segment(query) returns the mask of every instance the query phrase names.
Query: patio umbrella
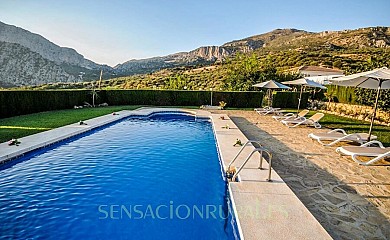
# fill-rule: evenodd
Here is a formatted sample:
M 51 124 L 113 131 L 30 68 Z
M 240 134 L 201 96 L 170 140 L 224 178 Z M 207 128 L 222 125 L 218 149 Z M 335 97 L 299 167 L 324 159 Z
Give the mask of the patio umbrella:
M 284 84 L 299 85 L 301 86 L 299 100 L 298 98 L 298 103 L 297 114 L 299 111 L 302 97 L 303 87 L 303 86 L 308 87 L 315 87 L 323 89 L 326 89 L 326 87 L 316 82 L 305 78 L 300 78 L 302 79 L 292 80 L 294 81 L 289 81 L 281 82 Z
M 373 124 L 376 114 L 377 106 L 381 88 L 382 89 L 390 89 L 390 69 L 383 67 L 369 71 L 353 74 L 335 79 L 331 81 L 332 84 L 342 86 L 348 86 L 359 87 L 369 89 L 377 89 L 377 93 L 373 112 L 370 125 L 369 134 L 368 140 L 370 140 Z
M 291 88 L 287 86 L 273 80 L 269 80 L 269 81 L 264 82 L 253 85 L 253 87 L 267 88 L 268 89 L 269 101 L 269 106 L 271 106 L 272 102 L 272 89 L 289 89 Z

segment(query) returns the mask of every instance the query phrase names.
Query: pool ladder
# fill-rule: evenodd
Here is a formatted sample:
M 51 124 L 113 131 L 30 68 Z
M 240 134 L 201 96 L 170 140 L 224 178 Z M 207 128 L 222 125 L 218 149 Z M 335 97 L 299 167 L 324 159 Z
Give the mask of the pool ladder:
M 269 161 L 268 178 L 265 180 L 269 182 L 273 180 L 271 180 L 272 158 L 272 154 L 265 148 L 261 145 L 259 141 L 252 140 L 248 140 L 241 148 L 239 152 L 237 154 L 229 164 L 227 168 L 227 172 L 226 176 L 231 180 L 235 180 L 237 177 L 239 173 L 247 163 L 255 152 L 259 152 L 260 154 L 260 160 L 259 169 L 263 169 L 262 165 L 263 161 L 263 151 L 267 154 L 269 158 Z M 231 174 L 230 169 L 232 165 L 245 148 L 245 147 L 249 145 L 251 145 L 255 147 L 243 163 L 238 169 L 238 170 L 232 173 Z M 254 146 L 257 145 L 259 146 Z

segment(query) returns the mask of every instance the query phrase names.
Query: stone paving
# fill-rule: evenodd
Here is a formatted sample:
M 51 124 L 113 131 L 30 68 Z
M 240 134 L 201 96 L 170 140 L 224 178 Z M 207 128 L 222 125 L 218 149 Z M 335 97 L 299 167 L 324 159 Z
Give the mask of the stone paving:
M 390 165 L 362 167 L 347 157 L 341 157 L 335 151 L 335 147 L 323 147 L 319 143 L 308 138 L 307 135 L 312 132 L 327 132 L 329 129 L 315 129 L 310 127 L 288 128 L 268 116 L 261 116 L 253 111 L 235 111 L 214 111 L 215 113 L 227 113 L 248 139 L 261 141 L 263 145 L 271 150 L 274 156 L 273 168 L 282 178 L 314 216 L 334 239 L 390 239 Z

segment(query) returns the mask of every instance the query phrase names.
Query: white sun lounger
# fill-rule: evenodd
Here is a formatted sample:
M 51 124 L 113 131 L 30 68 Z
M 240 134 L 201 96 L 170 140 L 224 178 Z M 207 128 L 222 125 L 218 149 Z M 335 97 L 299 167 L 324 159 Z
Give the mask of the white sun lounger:
M 280 122 L 289 127 L 296 127 L 302 125 L 306 125 L 313 126 L 316 128 L 321 128 L 321 126 L 319 123 L 319 122 L 324 116 L 324 114 L 322 113 L 316 113 L 311 117 L 307 119 L 308 118 L 303 117 L 300 119 L 294 120 L 296 119 L 285 119 Z
M 258 114 L 263 115 L 271 114 L 275 114 L 279 115 L 284 113 L 285 111 L 286 110 L 281 110 L 281 108 L 274 108 L 270 107 L 266 107 L 264 108 L 258 108 L 254 109 Z
M 362 165 L 366 166 L 371 165 L 380 160 L 390 157 L 390 148 L 385 148 L 381 142 L 375 140 L 366 143 L 360 146 L 345 146 L 336 148 L 336 152 L 340 154 L 345 155 L 351 156 L 352 159 L 359 164 Z M 370 160 L 366 161 L 362 161 L 357 158 L 362 156 L 369 157 L 374 157 Z M 376 144 L 380 146 L 378 147 L 369 147 L 369 146 L 373 145 Z
M 298 113 L 298 115 L 294 113 L 288 113 L 281 116 L 273 116 L 272 118 L 277 121 L 286 120 L 297 120 L 301 119 L 310 112 L 308 111 L 310 110 L 302 110 L 302 111 Z
M 355 142 L 362 144 L 368 141 L 368 136 L 370 136 L 366 133 L 358 133 L 348 134 L 342 129 L 335 129 L 326 133 L 311 133 L 307 136 L 315 140 L 316 140 L 321 144 L 324 146 L 331 146 L 337 143 L 346 141 Z M 377 139 L 377 136 L 371 135 L 371 139 L 373 140 Z M 326 143 L 322 141 L 331 141 L 330 143 Z

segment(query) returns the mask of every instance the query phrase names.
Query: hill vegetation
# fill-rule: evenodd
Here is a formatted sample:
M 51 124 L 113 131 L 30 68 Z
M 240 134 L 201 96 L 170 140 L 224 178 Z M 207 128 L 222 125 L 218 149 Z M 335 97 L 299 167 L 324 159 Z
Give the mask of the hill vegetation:
M 385 66 L 390 67 L 390 29 L 386 27 L 377 27 L 333 32 L 309 33 L 304 31 L 289 29 L 282 30 L 278 29 L 272 32 L 228 43 L 221 46 L 231 52 L 236 49 L 232 55 L 209 65 L 202 64 L 169 68 L 151 73 L 114 78 L 100 82 L 57 83 L 28 87 L 28 89 L 66 89 L 89 88 L 93 85 L 106 89 L 170 89 L 207 90 L 211 88 L 215 90 L 253 90 L 252 85 L 256 83 L 272 79 L 282 81 L 300 78 L 297 74 L 291 73 L 289 69 L 305 65 L 321 66 L 343 70 L 345 74 L 349 74 Z M 357 97 L 356 102 L 369 103 L 373 95 L 371 91 L 356 89 Z M 382 91 L 382 95 L 386 98 L 389 91 Z M 382 107 L 389 103 L 381 103 Z

